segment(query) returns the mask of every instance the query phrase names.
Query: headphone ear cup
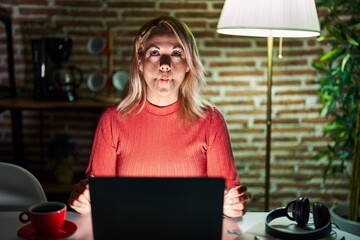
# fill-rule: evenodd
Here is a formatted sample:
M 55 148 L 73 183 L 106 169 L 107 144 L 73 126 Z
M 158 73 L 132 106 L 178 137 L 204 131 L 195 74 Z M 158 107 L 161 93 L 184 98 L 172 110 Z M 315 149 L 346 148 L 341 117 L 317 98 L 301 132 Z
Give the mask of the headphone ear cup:
M 330 221 L 330 213 L 327 207 L 319 203 L 314 203 L 313 208 L 313 213 L 315 229 L 318 229 L 323 227 L 329 223 Z
M 299 226 L 304 227 L 308 223 L 310 210 L 310 202 L 308 198 L 304 197 L 299 197 L 295 202 L 293 206 L 293 217 Z

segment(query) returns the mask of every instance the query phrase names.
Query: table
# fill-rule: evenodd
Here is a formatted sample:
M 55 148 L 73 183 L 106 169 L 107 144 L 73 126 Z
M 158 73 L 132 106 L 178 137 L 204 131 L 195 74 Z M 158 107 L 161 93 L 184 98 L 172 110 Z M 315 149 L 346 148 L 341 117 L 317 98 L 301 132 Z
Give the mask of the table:
M 263 212 L 249 212 L 244 217 L 236 219 L 223 219 L 223 240 L 240 240 L 245 239 L 254 240 L 256 235 L 258 240 L 271 239 L 275 239 L 265 233 L 264 219 L 266 218 L 267 213 Z M 0 240 L 9 240 L 18 239 L 17 232 L 24 224 L 20 223 L 18 219 L 19 212 L 0 212 Z M 72 211 L 68 211 L 66 219 L 75 223 L 79 229 L 71 236 L 67 239 L 86 240 L 93 240 L 92 231 L 91 215 L 81 215 Z M 346 240 L 360 240 L 360 237 L 335 229 L 334 230 L 337 234 L 337 236 L 333 238 L 329 237 L 324 239 L 338 240 L 343 238 L 344 236 Z M 236 233 L 240 233 L 240 235 L 228 233 L 228 230 Z

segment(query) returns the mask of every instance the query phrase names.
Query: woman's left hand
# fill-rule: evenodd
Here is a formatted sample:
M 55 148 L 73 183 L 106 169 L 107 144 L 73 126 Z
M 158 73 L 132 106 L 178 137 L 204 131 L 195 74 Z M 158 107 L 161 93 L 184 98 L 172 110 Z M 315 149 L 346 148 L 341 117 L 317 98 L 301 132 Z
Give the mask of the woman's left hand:
M 246 201 L 250 200 L 251 196 L 246 187 L 242 185 L 226 190 L 225 189 L 224 196 L 224 201 L 223 214 L 227 217 L 233 218 L 238 217 L 240 217 L 244 215 L 246 211 Z

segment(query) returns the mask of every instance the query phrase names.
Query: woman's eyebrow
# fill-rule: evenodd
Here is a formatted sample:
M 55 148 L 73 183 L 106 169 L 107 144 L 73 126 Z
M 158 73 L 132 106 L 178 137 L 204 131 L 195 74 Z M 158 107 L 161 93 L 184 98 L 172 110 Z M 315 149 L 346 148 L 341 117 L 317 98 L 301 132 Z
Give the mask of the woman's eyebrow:
M 179 44 L 177 45 L 176 45 L 172 48 L 174 49 L 179 48 L 183 50 L 184 50 L 182 46 Z
M 146 51 L 147 50 L 154 47 L 154 48 L 158 49 L 162 49 L 160 47 L 155 44 L 150 44 L 146 47 Z M 175 45 L 174 45 L 172 49 L 174 49 L 179 48 L 183 50 L 183 47 L 179 44 Z
M 160 49 L 160 47 L 154 44 L 150 44 L 146 47 L 147 51 L 148 49 L 153 47 L 157 49 Z

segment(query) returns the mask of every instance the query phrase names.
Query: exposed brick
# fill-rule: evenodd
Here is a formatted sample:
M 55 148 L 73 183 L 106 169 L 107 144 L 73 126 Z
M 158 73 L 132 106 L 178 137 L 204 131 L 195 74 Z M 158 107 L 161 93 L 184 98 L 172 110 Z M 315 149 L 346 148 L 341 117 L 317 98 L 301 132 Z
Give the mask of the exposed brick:
M 267 55 L 266 51 L 257 51 L 253 50 L 255 51 L 245 51 L 241 52 L 237 51 L 233 51 L 229 53 L 227 53 L 227 57 L 241 58 L 242 57 L 264 57 L 264 59 Z
M 47 5 L 48 3 L 48 1 L 46 0 L 3 0 L 2 3 L 9 3 L 13 5 L 21 4 L 25 4 L 40 5 Z
M 109 8 L 125 8 L 142 9 L 146 9 L 148 8 L 153 9 L 155 6 L 155 2 L 145 1 L 116 1 L 112 2 L 108 2 L 107 4 Z
M 206 3 L 188 2 L 181 3 L 173 2 L 162 2 L 164 3 L 160 3 L 159 5 L 161 9 L 167 8 L 170 9 L 182 9 L 186 10 L 187 9 L 192 10 L 194 9 L 199 10 L 203 9 L 203 10 L 207 8 L 207 7 Z
M 264 92 L 262 91 L 225 91 L 225 95 L 228 96 L 255 96 L 264 95 Z
M 66 15 L 67 13 L 68 12 L 64 9 L 46 8 L 32 8 L 26 7 L 28 8 L 22 7 L 20 8 L 19 9 L 19 13 L 22 15 Z
M 212 41 L 210 42 L 208 41 L 204 44 L 208 47 L 231 47 L 242 48 L 246 48 L 250 47 L 250 43 L 248 42 L 230 42 L 216 41 Z
M 306 59 L 296 60 L 290 60 L 285 59 L 281 60 L 275 61 L 274 60 L 273 65 L 274 68 L 278 66 L 284 67 L 285 66 L 301 66 L 306 65 L 308 61 Z M 260 66 L 267 67 L 267 62 L 263 62 Z
M 317 72 L 315 70 L 309 69 L 304 69 L 302 70 L 274 70 L 273 72 L 273 76 L 278 76 L 285 75 L 283 76 L 300 75 L 304 75 L 302 74 L 309 75 L 316 75 Z
M 216 13 L 211 12 L 207 12 L 201 11 L 202 12 L 192 11 L 187 11 L 185 12 L 179 12 L 175 14 L 176 17 L 181 18 L 199 18 L 204 19 L 202 18 L 209 19 L 218 19 L 220 15 L 219 13 L 215 12 Z
M 255 71 L 219 71 L 219 76 L 223 77 L 234 76 L 262 76 L 263 74 L 263 72 L 261 71 L 257 71 L 253 70 Z
M 249 82 L 245 82 L 231 81 L 208 81 L 207 84 L 209 86 L 249 86 Z
M 257 211 L 262 210 L 264 201 L 266 128 L 267 80 L 267 38 L 259 38 L 223 35 L 216 32 L 218 21 L 224 1 L 202 1 L 124 0 L 120 1 L 80 0 L 71 1 L 65 0 L 2 0 L 2 7 L 12 14 L 13 26 L 16 81 L 21 94 L 32 96 L 33 72 L 30 39 L 46 36 L 70 36 L 73 40 L 72 55 L 66 64 L 79 66 L 84 72 L 85 79 L 78 92 L 83 96 L 95 96 L 86 86 L 87 75 L 96 69 L 106 69 L 106 54 L 98 56 L 89 54 L 86 48 L 89 37 L 104 34 L 110 27 L 114 35 L 114 69 L 127 70 L 131 59 L 133 37 L 144 22 L 156 16 L 168 15 L 180 17 L 192 29 L 197 41 L 200 55 L 206 71 L 207 85 L 201 87 L 201 95 L 220 108 L 228 124 L 236 166 L 242 182 L 247 185 L 254 198 L 248 205 L 248 209 Z M 329 41 L 319 42 L 314 38 L 300 39 L 283 39 L 283 59 L 277 59 L 279 39 L 275 37 L 273 64 L 271 160 L 271 208 L 280 207 L 297 198 L 301 194 L 329 205 L 335 202 L 344 202 L 349 198 L 348 191 L 349 180 L 345 174 L 329 177 L 325 184 L 322 178 L 324 162 L 312 160 L 316 153 L 324 149 L 332 142 L 331 138 L 323 136 L 322 127 L 331 120 L 320 114 L 321 104 L 317 94 L 319 73 L 311 67 L 311 63 L 318 62 L 322 49 Z M 57 133 L 70 133 L 80 146 L 80 157 L 74 169 L 84 174 L 90 154 L 93 136 L 99 114 L 84 114 L 81 123 L 77 122 L 79 118 L 77 113 L 43 112 L 44 129 L 43 140 L 45 147 Z M 37 112 L 23 111 L 25 150 L 27 160 L 35 168 L 41 166 L 42 153 L 40 133 L 40 116 Z M 2 111 L 0 115 L 0 160 L 12 161 L 11 120 L 9 111 Z M 0 98 L 3 94 L 3 86 L 8 86 L 6 46 L 4 27 L 0 25 Z M 325 16 L 327 10 L 319 9 L 319 17 Z
M 144 18 L 144 17 L 149 19 L 150 20 L 151 18 L 158 17 L 166 15 L 169 15 L 167 11 L 158 10 L 156 11 L 144 11 L 138 10 L 140 11 L 124 11 L 122 15 L 125 18 L 130 18 L 128 17 L 135 18 Z
M 242 67 L 244 66 L 249 67 L 253 67 L 255 66 L 255 62 L 251 61 L 238 62 L 220 61 L 222 62 L 212 62 L 210 63 L 210 67 Z
M 73 1 L 63 0 L 55 0 L 54 2 L 56 6 L 61 6 L 78 7 L 100 7 L 102 6 L 101 1 L 95 0 L 83 1 L 71 0 Z
M 78 9 L 80 10 L 72 10 L 67 13 L 71 16 L 83 17 L 92 18 L 96 17 L 99 18 L 113 18 L 118 16 L 116 11 L 106 10 L 100 12 L 98 11 L 90 11 L 84 10 Z
M 231 105 L 229 106 L 238 105 L 253 105 L 253 101 L 218 101 L 215 103 L 219 106 L 227 106 Z

